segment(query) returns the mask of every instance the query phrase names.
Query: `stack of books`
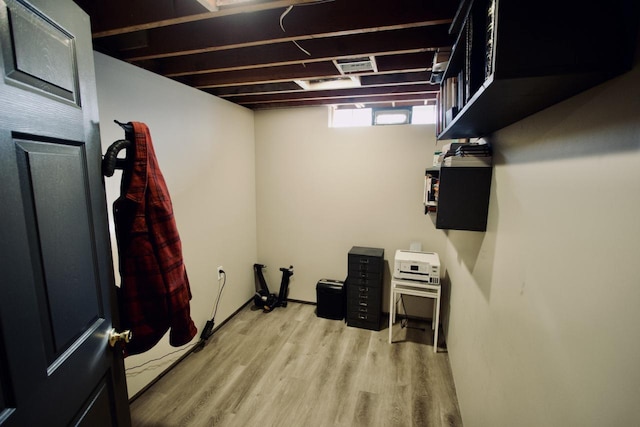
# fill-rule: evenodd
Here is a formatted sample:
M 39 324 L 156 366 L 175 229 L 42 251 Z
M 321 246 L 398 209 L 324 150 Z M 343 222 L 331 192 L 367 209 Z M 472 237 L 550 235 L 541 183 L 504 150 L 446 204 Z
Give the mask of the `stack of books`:
M 496 17 L 495 19 L 496 11 L 496 0 L 489 0 L 487 10 L 486 40 L 485 65 L 485 80 L 489 78 L 494 72 L 494 61 L 495 39 Z
M 490 167 L 492 164 L 492 155 L 490 146 L 487 144 L 476 144 L 471 143 L 467 144 L 462 144 L 456 147 L 455 151 L 451 150 L 445 156 L 442 166 Z

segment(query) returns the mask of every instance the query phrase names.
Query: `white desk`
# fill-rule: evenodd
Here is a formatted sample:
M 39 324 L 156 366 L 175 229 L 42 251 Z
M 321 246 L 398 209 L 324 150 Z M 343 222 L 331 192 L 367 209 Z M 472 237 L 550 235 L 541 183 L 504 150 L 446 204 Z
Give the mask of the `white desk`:
M 392 278 L 391 283 L 389 319 L 389 343 L 392 343 L 392 327 L 395 322 L 396 312 L 397 296 L 402 295 L 409 295 L 434 299 L 432 328 L 434 331 L 434 352 L 437 352 L 439 321 L 440 310 L 441 288 L 441 284 L 432 284 L 425 282 L 410 280 Z

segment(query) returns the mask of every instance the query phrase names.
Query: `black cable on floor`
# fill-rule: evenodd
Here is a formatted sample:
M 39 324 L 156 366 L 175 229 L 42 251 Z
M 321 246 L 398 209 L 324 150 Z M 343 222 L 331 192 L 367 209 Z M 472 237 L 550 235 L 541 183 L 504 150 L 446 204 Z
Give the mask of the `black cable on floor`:
M 404 301 L 403 296 L 401 293 L 400 298 L 402 305 L 404 316 L 401 320 L 401 328 L 414 329 L 420 330 L 424 332 L 426 332 L 426 328 L 414 327 L 410 327 L 408 324 L 408 317 L 406 307 Z

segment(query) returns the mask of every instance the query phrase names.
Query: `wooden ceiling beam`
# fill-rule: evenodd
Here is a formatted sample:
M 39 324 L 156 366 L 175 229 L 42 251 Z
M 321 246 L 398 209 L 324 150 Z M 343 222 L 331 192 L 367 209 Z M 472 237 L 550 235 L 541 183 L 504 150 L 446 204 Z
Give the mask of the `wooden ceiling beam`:
M 301 87 L 294 82 L 290 81 L 285 82 L 269 83 L 234 86 L 227 86 L 202 89 L 203 91 L 219 97 L 232 96 L 237 96 L 259 94 L 270 94 L 284 92 L 297 92 L 302 90 Z
M 169 42 L 165 44 L 161 42 L 148 42 L 152 47 L 146 47 L 139 49 L 125 49 L 119 55 L 125 60 L 131 62 L 176 57 L 228 50 L 235 50 L 250 47 L 260 47 L 280 43 L 304 42 L 320 38 L 329 38 L 370 33 L 378 33 L 382 31 L 391 31 L 410 28 L 417 28 L 430 25 L 441 25 L 447 23 L 443 21 L 435 23 L 422 21 L 408 24 L 373 27 L 322 33 L 314 33 L 297 36 L 262 39 L 258 37 L 256 40 L 231 44 L 216 45 L 210 42 L 209 43 L 197 36 L 182 43 Z M 114 47 L 105 46 L 108 51 L 113 51 Z M 115 51 L 122 50 L 116 46 Z M 183 37 L 175 40 L 185 40 Z
M 338 72 L 333 63 L 324 62 L 322 63 L 314 63 L 303 66 L 295 65 L 228 72 L 224 72 L 176 78 L 176 80 L 193 87 L 201 89 L 220 87 L 283 82 L 298 80 L 315 80 L 345 77 Z M 387 85 L 391 82 L 399 83 L 422 82 L 428 82 L 431 76 L 430 71 L 422 70 L 392 70 L 385 73 L 379 73 L 368 75 L 359 75 L 361 86 L 369 87 L 374 86 Z
M 304 65 L 291 65 L 276 67 L 265 68 L 214 73 L 177 78 L 175 79 L 186 84 L 200 89 L 221 86 L 229 86 L 243 84 L 253 84 L 282 82 L 303 79 L 316 79 L 341 77 L 333 63 L 329 62 L 320 62 Z
M 371 86 L 386 86 L 396 84 L 403 84 L 423 82 L 429 82 L 431 78 L 431 71 L 417 71 L 415 72 L 409 72 L 395 73 L 391 72 L 384 74 L 377 74 L 361 76 L 360 80 L 362 86 L 370 87 Z
M 303 88 L 290 81 L 289 82 L 254 84 L 234 86 L 213 87 L 202 89 L 206 92 L 220 97 L 243 96 L 273 94 L 281 92 L 304 92 Z M 384 81 L 378 80 L 377 84 L 364 84 L 367 76 L 362 76 L 361 81 L 362 85 L 359 89 L 366 90 L 375 87 L 384 88 L 390 86 L 415 85 L 428 85 L 434 90 L 438 89 L 439 85 L 433 85 L 429 82 L 431 74 L 430 72 L 414 72 L 412 73 L 397 73 L 385 75 Z
M 435 50 L 439 47 L 451 45 L 446 26 L 423 27 L 337 37 L 331 39 L 321 38 L 310 39 L 302 43 L 303 47 L 313 55 L 308 56 L 292 43 L 281 43 L 265 46 L 259 46 L 205 53 L 183 57 L 174 57 L 154 60 L 153 69 L 166 76 L 173 77 L 194 74 L 205 74 L 210 72 L 229 71 L 244 69 L 327 61 L 335 58 L 339 59 L 360 56 L 376 56 L 379 61 L 382 55 L 392 55 L 416 53 Z M 149 65 L 140 64 L 145 68 Z M 432 63 L 432 57 L 427 63 Z
M 378 71 L 381 73 L 397 72 L 422 71 L 431 70 L 433 62 L 434 52 L 430 51 L 428 52 L 420 52 L 397 55 L 386 55 L 378 57 L 376 59 Z
M 256 0 L 211 13 L 195 0 L 74 0 L 90 14 L 94 36 L 94 49 L 101 52 L 250 108 L 270 108 L 333 104 L 338 105 L 368 104 L 385 105 L 392 103 L 419 104 L 434 98 L 438 86 L 430 84 L 433 53 L 440 48 L 450 48 L 454 41 L 447 30 L 456 11 L 456 1 L 446 0 Z M 357 56 L 375 56 L 378 71 L 359 75 L 361 87 L 334 91 L 303 91 L 293 80 L 323 79 L 342 76 L 332 61 Z
M 271 9 L 283 9 L 293 5 L 302 5 L 316 2 L 319 0 L 278 0 L 264 1 L 260 3 L 246 4 L 222 7 L 217 11 L 208 11 L 195 0 L 112 0 L 106 1 L 84 0 L 75 0 L 85 11 L 96 18 L 92 20 L 92 29 L 94 39 L 150 29 L 219 18 L 236 14 L 258 12 Z
M 288 100 L 269 101 L 257 103 L 249 103 L 239 102 L 239 104 L 252 109 L 257 109 L 288 108 L 318 105 L 336 105 L 359 104 L 381 103 L 406 102 L 424 103 L 424 101 L 435 99 L 435 94 L 427 93 L 423 94 L 403 94 L 390 96 L 388 95 L 370 96 L 354 97 L 320 98 L 316 99 Z
M 385 0 L 359 0 L 339 1 L 295 8 L 281 21 L 282 10 L 268 10 L 258 13 L 238 14 L 219 19 L 214 22 L 202 21 L 162 28 L 146 30 L 144 35 L 145 45 L 136 47 L 118 36 L 110 37 L 93 41 L 97 48 L 109 52 L 120 52 L 119 56 L 125 60 L 132 61 L 185 55 L 292 41 L 303 41 L 318 37 L 332 37 L 368 33 L 388 30 L 445 24 L 451 23 L 449 11 L 444 7 L 433 7 L 445 2 L 427 2 L 411 0 L 395 0 L 392 4 Z M 124 47 L 129 50 L 121 51 Z
M 439 90 L 428 84 L 415 84 L 391 87 L 359 88 L 331 90 L 283 92 L 265 94 L 261 94 L 237 96 L 232 95 L 223 97 L 233 102 L 246 104 L 273 101 L 284 101 L 291 100 L 341 98 L 387 95 L 399 95 L 416 94 L 421 96 L 425 94 L 437 93 Z

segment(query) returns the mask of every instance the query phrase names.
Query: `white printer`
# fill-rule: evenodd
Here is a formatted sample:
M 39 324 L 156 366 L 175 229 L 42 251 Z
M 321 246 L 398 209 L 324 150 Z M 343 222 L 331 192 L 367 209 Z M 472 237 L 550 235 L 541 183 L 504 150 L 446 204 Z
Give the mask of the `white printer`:
M 440 263 L 438 254 L 431 252 L 421 252 L 406 250 L 397 250 L 395 254 L 394 270 L 393 274 L 394 278 L 415 280 L 425 282 L 432 284 L 440 284 Z

